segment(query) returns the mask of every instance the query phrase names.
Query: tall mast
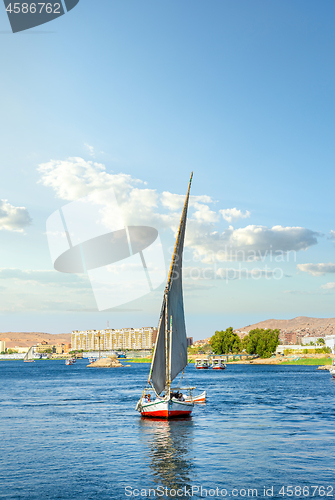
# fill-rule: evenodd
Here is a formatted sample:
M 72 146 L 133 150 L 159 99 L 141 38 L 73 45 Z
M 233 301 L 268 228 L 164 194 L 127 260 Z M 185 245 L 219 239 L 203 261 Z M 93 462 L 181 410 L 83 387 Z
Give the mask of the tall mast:
M 176 240 L 173 254 L 170 267 L 167 283 L 166 290 L 167 292 L 170 289 L 172 280 L 172 274 L 174 270 L 176 262 L 175 261 L 175 257 L 180 244 L 181 232 L 186 220 L 189 197 L 189 195 L 193 176 L 193 172 L 192 170 L 187 193 L 185 200 L 182 214 L 179 226 Z
M 169 361 L 170 337 L 168 329 L 168 295 L 166 290 L 165 293 L 165 327 L 165 379 L 166 381 L 165 396 L 170 396 L 170 387 L 171 383 L 170 378 L 170 366 Z
M 148 381 L 154 389 L 158 396 L 165 388 L 165 396 L 170 395 L 171 382 L 177 375 L 187 364 L 187 346 L 182 291 L 182 257 L 185 233 L 188 204 L 193 173 L 192 171 L 178 229 L 166 286 L 164 292 L 163 302 L 159 321 L 158 334 L 156 340 Z M 177 356 L 177 351 L 181 354 Z
M 193 171 L 192 171 L 182 213 L 177 235 L 169 272 L 167 283 L 165 290 L 165 359 L 166 381 L 165 396 L 170 397 L 171 380 L 172 346 L 172 315 L 169 322 L 168 313 L 168 296 L 171 286 L 173 278 L 173 274 L 176 263 L 176 256 L 180 245 L 182 230 L 186 222 L 188 204 L 191 185 L 193 175 Z

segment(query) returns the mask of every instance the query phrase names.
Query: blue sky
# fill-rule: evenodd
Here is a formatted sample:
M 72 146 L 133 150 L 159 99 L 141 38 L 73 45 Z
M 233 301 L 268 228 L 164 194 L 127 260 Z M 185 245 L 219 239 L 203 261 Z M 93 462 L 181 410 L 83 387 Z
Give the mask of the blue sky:
M 111 187 L 121 173 L 128 175 L 123 194 L 132 197 L 138 188 L 138 200 L 145 208 L 141 220 L 149 224 L 165 219 L 161 233 L 167 265 L 177 217 L 176 195 L 185 195 L 191 169 L 194 173 L 187 241 L 188 262 L 185 266 L 185 308 L 189 335 L 201 339 L 229 326 L 236 328 L 272 317 L 287 318 L 302 315 L 332 318 L 335 289 L 334 220 L 334 93 L 335 7 L 333 2 L 248 0 L 203 2 L 197 0 L 141 1 L 81 0 L 71 12 L 48 24 L 12 35 L 4 7 L 0 13 L 1 77 L 1 184 L 0 201 L 0 330 L 63 332 L 79 329 L 110 327 L 157 325 L 163 288 L 114 311 L 97 312 L 87 277 L 54 272 L 45 232 L 46 220 L 53 212 L 88 192 L 87 171 L 100 188 L 105 181 L 97 164 L 103 165 Z M 235 251 L 258 252 L 258 262 L 230 261 L 225 254 L 215 268 L 207 254 L 221 250 L 228 245 Z M 285 262 L 271 261 L 270 252 L 289 252 Z M 169 203 L 163 203 L 165 191 L 171 194 Z M 210 269 L 204 278 L 201 269 Z M 82 158 L 80 169 L 75 158 Z M 40 165 L 48 165 L 43 174 Z M 254 269 L 262 270 L 259 278 Z

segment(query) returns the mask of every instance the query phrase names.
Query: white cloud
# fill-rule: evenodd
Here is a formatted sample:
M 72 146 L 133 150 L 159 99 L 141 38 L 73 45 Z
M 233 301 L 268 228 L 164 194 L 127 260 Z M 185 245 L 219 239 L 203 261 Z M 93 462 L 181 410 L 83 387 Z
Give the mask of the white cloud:
M 185 279 L 198 280 L 235 280 L 244 278 L 247 279 L 253 279 L 257 280 L 263 277 L 268 279 L 272 278 L 279 279 L 283 277 L 282 273 L 279 273 L 278 270 L 271 270 L 266 265 L 264 269 L 260 268 L 247 269 L 240 267 L 236 268 L 222 267 L 209 267 L 189 266 L 183 268 L 183 276 Z
M 20 311 L 65 311 L 71 309 L 83 309 L 85 310 L 95 308 L 95 303 L 88 277 L 84 274 L 80 275 L 67 273 L 58 273 L 53 270 L 23 270 L 15 268 L 2 268 L 0 271 L 0 289 L 3 284 L 6 291 L 1 294 L 0 312 L 5 313 L 14 313 Z
M 116 174 L 107 172 L 105 165 L 75 157 L 64 161 L 52 160 L 39 166 L 42 184 L 53 189 L 57 197 L 72 202 L 95 191 L 98 199 L 108 196 L 102 191 L 113 187 L 125 224 L 131 225 L 151 225 L 159 230 L 170 229 L 176 233 L 180 219 L 181 210 L 186 196 L 167 192 L 159 193 L 155 190 L 146 188 L 144 182 L 122 173 Z M 226 218 L 246 218 L 251 214 L 247 211 L 243 213 L 236 209 L 214 210 L 211 205 L 213 201 L 208 195 L 190 196 L 190 202 L 185 245 L 193 251 L 195 256 L 205 262 L 211 261 L 214 254 L 218 260 L 253 260 L 262 258 L 270 253 L 305 250 L 316 243 L 319 233 L 300 227 L 289 227 L 275 226 L 271 228 L 258 225 L 249 225 L 243 228 L 235 229 L 231 226 L 223 232 L 216 230 L 220 220 L 220 213 Z M 109 217 L 113 216 L 112 212 L 107 210 L 104 216 Z
M 24 207 L 16 207 L 12 205 L 6 200 L 0 200 L 0 230 L 5 230 L 19 232 L 23 232 L 23 228 L 31 224 L 32 220 L 27 209 Z
M 160 196 L 160 201 L 164 207 L 171 211 L 180 211 L 184 204 L 185 198 L 185 194 L 180 195 L 164 191 Z M 213 201 L 210 197 L 206 195 L 202 195 L 198 196 L 190 195 L 190 199 L 189 203 L 190 207 L 198 205 L 196 204 L 205 203 L 203 204 L 210 203 Z
M 245 213 L 244 213 L 240 210 L 236 208 L 233 208 L 229 209 L 223 209 L 219 211 L 223 218 L 224 219 L 230 223 L 233 221 L 250 217 L 250 213 L 247 209 Z
M 133 178 L 129 175 L 125 174 L 113 174 L 107 173 L 104 165 L 93 161 L 86 161 L 78 157 L 74 157 L 64 161 L 50 160 L 49 162 L 39 165 L 38 170 L 41 174 L 41 178 L 40 182 L 45 186 L 50 187 L 55 191 L 57 197 L 65 200 L 72 201 L 87 195 L 92 192 L 106 189 L 112 187 L 117 194 L 127 192 L 135 185 L 142 183 L 142 181 Z
M 297 268 L 299 271 L 306 272 L 313 276 L 321 276 L 325 274 L 331 273 L 335 273 L 335 264 L 330 262 L 331 263 L 324 263 L 312 264 L 314 263 L 299 264 L 298 263 Z
M 326 290 L 330 290 L 335 288 L 335 282 L 329 282 L 325 284 L 320 287 L 321 288 Z
M 304 250 L 317 243 L 317 237 L 319 233 L 300 227 L 289 227 L 275 226 L 271 228 L 263 226 L 250 225 L 243 228 L 235 229 L 231 226 L 222 233 L 216 231 L 205 234 L 193 225 L 192 229 L 187 236 L 187 244 L 191 246 L 203 261 L 208 262 L 214 259 L 217 260 L 256 260 L 268 256 L 274 257 L 275 260 L 279 261 L 280 254 L 295 251 Z M 189 225 L 192 227 L 192 220 Z
M 330 239 L 335 239 L 335 231 L 333 230 L 331 230 L 330 233 Z
M 57 273 L 53 270 L 23 270 L 16 268 L 0 268 L 0 280 L 5 280 L 27 282 L 43 285 L 50 285 L 81 289 L 86 288 L 90 289 L 90 283 L 86 275 L 82 275 L 67 273 Z
M 88 149 L 90 156 L 94 157 L 95 155 L 94 151 L 94 147 L 86 143 L 84 144 L 87 149 Z
M 197 221 L 202 222 L 209 223 L 213 223 L 217 222 L 219 218 L 217 213 L 213 211 L 206 205 L 198 203 L 195 203 L 194 206 L 198 209 L 194 212 L 193 216 Z

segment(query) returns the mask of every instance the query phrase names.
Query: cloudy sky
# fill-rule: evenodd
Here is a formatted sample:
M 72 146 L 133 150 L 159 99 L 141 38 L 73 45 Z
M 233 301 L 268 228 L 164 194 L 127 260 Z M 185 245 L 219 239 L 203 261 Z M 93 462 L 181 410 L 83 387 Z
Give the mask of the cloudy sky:
M 126 224 L 154 226 L 160 233 L 167 269 L 190 174 L 194 170 L 187 230 L 184 269 L 185 310 L 189 336 L 205 338 L 217 329 L 242 327 L 268 318 L 291 318 L 297 316 L 333 317 L 335 293 L 334 148 L 334 96 L 335 6 L 331 0 L 320 3 L 307 0 L 272 2 L 265 0 L 218 1 L 186 0 L 98 1 L 81 0 L 75 9 L 55 21 L 23 33 L 12 34 L 4 7 L 0 9 L 1 77 L 0 230 L 0 331 L 42 331 L 56 333 L 89 328 L 117 327 L 157 326 L 164 284 L 143 297 L 107 311 L 98 311 L 88 275 L 55 272 L 48 245 L 45 225 L 49 216 L 69 203 L 112 187 Z

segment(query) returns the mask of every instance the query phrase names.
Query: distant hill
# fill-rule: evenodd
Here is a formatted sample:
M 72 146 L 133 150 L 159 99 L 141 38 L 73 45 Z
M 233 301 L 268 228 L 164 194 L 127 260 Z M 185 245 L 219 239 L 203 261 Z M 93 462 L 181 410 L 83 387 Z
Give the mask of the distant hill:
M 44 341 L 48 342 L 50 344 L 71 343 L 71 333 L 65 333 L 55 334 L 36 332 L 0 332 L 0 340 L 4 340 L 6 343 L 6 348 L 12 348 L 16 346 L 29 346 L 35 345 Z
M 305 336 L 314 336 L 335 335 L 335 318 L 316 318 L 301 316 L 288 320 L 282 320 L 270 319 L 234 330 L 237 333 L 242 337 L 251 330 L 256 328 L 273 329 L 278 329 L 282 332 L 295 332 Z

